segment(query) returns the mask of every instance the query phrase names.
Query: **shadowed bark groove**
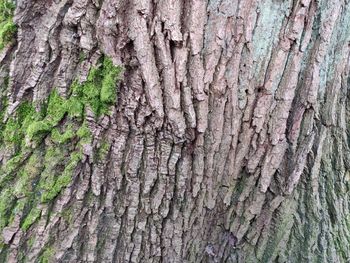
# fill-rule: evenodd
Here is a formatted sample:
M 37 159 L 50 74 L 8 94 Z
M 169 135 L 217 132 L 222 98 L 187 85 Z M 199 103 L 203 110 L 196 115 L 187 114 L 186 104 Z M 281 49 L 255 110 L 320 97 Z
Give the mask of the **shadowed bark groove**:
M 58 97 L 69 99 L 76 79 L 82 83 L 95 82 L 89 78 L 89 72 L 99 66 L 102 56 L 111 58 L 114 65 L 123 67 L 122 77 L 117 86 L 117 101 L 97 117 L 91 105 L 86 107 L 84 118 L 74 122 L 67 114 L 54 126 L 61 132 L 60 143 L 55 144 L 53 132 L 49 131 L 33 143 L 22 137 L 24 143 L 16 142 L 13 135 L 5 135 L 0 150 L 0 228 L 2 235 L 0 254 L 0 262 L 347 262 L 350 258 L 349 178 L 350 156 L 349 144 L 350 98 L 348 90 L 350 19 L 350 3 L 346 0 L 253 0 L 249 1 L 229 0 L 155 0 L 18 0 L 14 20 L 18 28 L 16 40 L 1 51 L 0 62 L 1 130 L 5 134 L 14 115 L 19 121 L 23 102 L 34 103 L 37 113 L 45 107 L 48 98 L 56 89 Z M 60 174 L 69 163 L 72 168 L 72 180 L 60 187 L 57 196 L 51 200 L 42 200 L 43 193 L 36 185 L 55 171 Z M 74 165 L 70 162 L 80 146 L 82 155 Z M 20 156 L 17 151 L 25 144 L 27 148 Z M 71 128 L 79 137 L 64 132 Z M 53 147 L 65 154 L 55 156 Z M 31 175 L 23 181 L 25 171 Z

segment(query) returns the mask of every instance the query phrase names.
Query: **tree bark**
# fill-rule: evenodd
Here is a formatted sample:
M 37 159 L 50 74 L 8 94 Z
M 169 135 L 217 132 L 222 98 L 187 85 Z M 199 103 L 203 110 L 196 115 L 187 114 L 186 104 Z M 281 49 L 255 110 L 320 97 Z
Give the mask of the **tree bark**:
M 349 179 L 350 159 L 349 141 L 350 121 L 349 70 L 350 2 L 346 0 L 190 0 L 60 0 L 17 0 L 13 21 L 17 26 L 17 35 L 0 53 L 1 114 L 0 183 L 0 228 L 2 235 L 0 254 L 0 262 L 348 262 L 350 255 Z M 117 88 L 104 94 L 105 85 L 112 83 Z M 110 72 L 121 69 L 119 80 Z M 69 107 L 79 106 L 75 114 Z M 108 58 L 115 66 L 109 69 Z

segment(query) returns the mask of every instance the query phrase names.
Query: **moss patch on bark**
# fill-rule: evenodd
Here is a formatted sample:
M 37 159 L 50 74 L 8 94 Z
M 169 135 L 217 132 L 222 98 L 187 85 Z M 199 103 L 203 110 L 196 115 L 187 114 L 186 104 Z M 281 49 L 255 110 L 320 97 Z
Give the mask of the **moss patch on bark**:
M 13 14 L 15 9 L 15 5 L 14 1 L 10 0 L 0 0 L 0 50 L 4 48 L 13 38 L 14 34 L 15 34 L 17 29 L 15 24 L 13 22 Z
M 40 219 L 42 212 L 40 207 L 44 204 L 49 202 L 58 196 L 64 188 L 68 187 L 72 182 L 76 169 L 84 158 L 84 146 L 92 143 L 92 136 L 87 119 L 88 108 L 93 112 L 96 118 L 109 113 L 110 107 L 116 103 L 118 77 L 121 72 L 121 67 L 114 66 L 110 58 L 104 57 L 97 66 L 90 70 L 87 81 L 83 83 L 73 82 L 69 96 L 66 98 L 60 95 L 56 89 L 51 92 L 46 103 L 40 107 L 39 112 L 33 103 L 27 102 L 21 103 L 14 112 L 0 127 L 0 150 L 8 155 L 0 164 L 0 230 L 10 224 L 18 212 L 21 216 L 21 229 L 26 232 L 34 223 Z M 2 120 L 5 115 L 5 109 L 2 109 Z

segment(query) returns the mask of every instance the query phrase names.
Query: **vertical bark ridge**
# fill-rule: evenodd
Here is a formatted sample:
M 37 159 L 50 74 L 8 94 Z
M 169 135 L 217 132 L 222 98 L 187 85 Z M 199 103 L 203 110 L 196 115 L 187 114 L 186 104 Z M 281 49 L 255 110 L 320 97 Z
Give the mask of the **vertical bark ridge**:
M 9 208 L 0 206 L 0 215 L 7 215 L 0 222 L 2 234 L 0 257 L 5 262 L 317 262 L 345 262 L 349 259 L 348 200 L 349 159 L 348 130 L 348 94 L 350 7 L 347 1 L 306 0 L 296 1 L 203 1 L 149 1 L 106 0 L 102 1 L 75 0 L 71 1 L 18 1 L 14 20 L 18 27 L 17 42 L 1 51 L 1 98 L 8 97 L 5 124 L 20 110 L 23 101 L 35 102 L 37 112 L 55 88 L 60 96 L 68 98 L 75 78 L 82 82 L 89 80 L 89 71 L 99 64 L 102 53 L 124 68 L 117 92 L 117 102 L 99 117 L 88 107 L 84 122 L 92 137 L 82 145 L 83 156 L 74 169 L 72 182 L 61 189 L 56 197 L 49 202 L 30 203 L 27 193 L 10 194 L 5 188 L 11 184 L 4 179 L 11 175 L 13 182 L 21 182 L 21 170 L 35 169 L 26 185 L 35 184 L 52 170 L 60 170 L 60 163 L 67 164 L 69 155 L 76 151 L 78 143 L 67 146 L 67 156 L 48 161 L 52 136 L 47 136 L 22 155 L 20 163 L 10 170 L 9 165 L 15 156 L 16 146 L 6 145 L 0 148 L 1 173 L 0 182 L 0 197 L 8 203 Z M 56 126 L 62 133 L 67 128 L 68 116 Z M 44 193 L 33 191 L 38 197 Z

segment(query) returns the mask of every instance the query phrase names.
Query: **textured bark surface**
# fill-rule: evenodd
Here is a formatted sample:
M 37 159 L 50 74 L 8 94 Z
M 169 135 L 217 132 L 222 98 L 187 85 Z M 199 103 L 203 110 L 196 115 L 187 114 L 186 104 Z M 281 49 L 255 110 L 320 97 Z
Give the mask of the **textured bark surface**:
M 157 0 L 18 0 L 14 20 L 18 28 L 16 39 L 2 50 L 0 57 L 3 131 L 24 101 L 33 102 L 38 112 L 55 87 L 60 96 L 68 98 L 74 79 L 84 82 L 103 54 L 113 60 L 114 65 L 124 67 L 117 89 L 117 102 L 99 117 L 87 105 L 84 120 L 74 121 L 67 115 L 54 126 L 63 132 L 69 122 L 75 130 L 84 122 L 91 132 L 91 140 L 79 141 L 69 137 L 67 142 L 54 143 L 54 132 L 47 131 L 34 143 L 27 134 L 21 146 L 3 142 L 0 151 L 1 170 L 0 181 L 0 224 L 2 235 L 0 262 L 346 262 L 350 259 L 349 176 L 350 161 L 349 140 L 350 107 L 348 90 L 350 19 L 350 3 L 346 0 Z M 58 178 L 79 146 L 83 154 L 74 167 L 71 180 L 56 191 L 52 199 L 44 199 L 40 185 L 51 176 Z M 30 171 L 31 177 L 20 186 L 23 173 Z M 61 158 L 52 157 L 52 148 L 64 153 Z M 28 188 L 25 192 L 16 191 L 24 186 Z

